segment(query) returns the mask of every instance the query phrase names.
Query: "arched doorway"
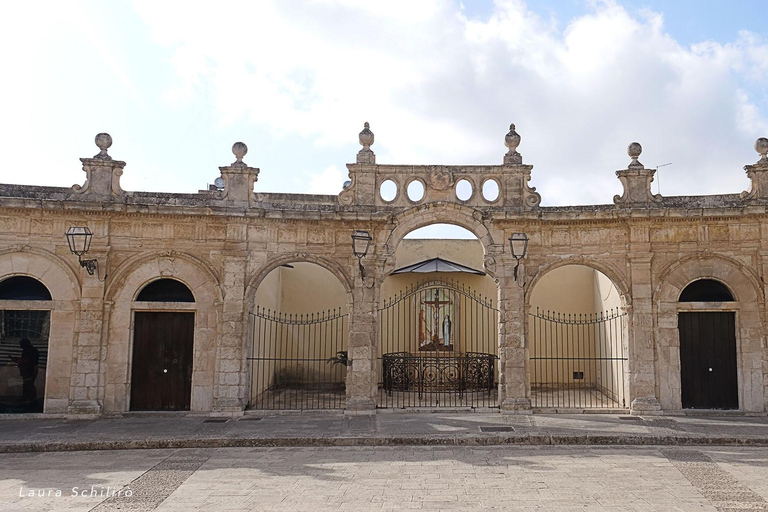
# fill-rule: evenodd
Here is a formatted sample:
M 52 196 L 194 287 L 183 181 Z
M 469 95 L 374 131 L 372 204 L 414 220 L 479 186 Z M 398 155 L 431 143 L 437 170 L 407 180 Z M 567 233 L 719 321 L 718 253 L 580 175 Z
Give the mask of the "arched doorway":
M 453 225 L 433 224 L 410 232 L 399 243 L 395 254 L 396 268 L 382 283 L 379 307 L 378 358 L 379 384 L 378 406 L 382 408 L 418 408 L 427 407 L 482 408 L 497 407 L 498 369 L 498 310 L 496 305 L 497 285 L 483 270 L 484 250 L 476 236 L 466 229 Z
M 259 283 L 254 299 L 254 306 L 250 314 L 252 339 L 250 356 L 248 360 L 250 379 L 249 409 L 280 410 L 343 409 L 346 403 L 346 377 L 348 365 L 352 363 L 348 357 L 348 294 L 336 275 L 320 265 L 309 262 L 287 262 L 276 267 Z
M 194 295 L 184 283 L 171 278 L 163 278 L 151 282 L 142 288 L 136 297 L 134 306 L 143 305 L 145 310 L 135 310 L 133 321 L 133 341 L 130 410 L 135 411 L 147 411 L 190 410 L 193 362 L 195 312 L 183 311 L 195 302 Z
M 13 276 L 0 281 L 0 413 L 43 413 L 52 303 L 51 294 L 44 284 L 33 278 L 26 276 Z
M 605 274 L 587 265 L 571 264 L 555 268 L 542 276 L 532 289 L 529 301 L 528 340 L 529 373 L 532 407 L 536 409 L 624 409 L 628 406 L 626 372 L 627 335 L 626 316 L 618 289 Z
M 678 313 L 680 343 L 681 401 L 684 409 L 739 409 L 735 315 L 734 311 L 682 311 Z M 711 279 L 699 279 L 686 286 L 680 294 L 679 303 L 713 303 L 734 302 L 734 297 L 730 290 L 721 282 Z

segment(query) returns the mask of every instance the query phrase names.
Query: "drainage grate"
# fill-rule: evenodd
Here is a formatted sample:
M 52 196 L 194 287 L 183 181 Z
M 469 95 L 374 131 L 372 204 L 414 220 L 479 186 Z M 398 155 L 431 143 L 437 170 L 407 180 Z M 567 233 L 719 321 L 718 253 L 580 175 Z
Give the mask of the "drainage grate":
M 246 416 L 241 418 L 240 417 L 240 421 L 257 421 L 262 420 L 262 417 Z
M 510 426 L 481 426 L 480 429 L 483 432 L 513 432 L 514 428 Z
M 619 416 L 619 420 L 639 421 L 643 421 L 641 417 L 637 416 Z
M 213 418 L 211 419 L 207 419 L 202 422 L 204 423 L 225 423 L 230 420 L 223 418 Z

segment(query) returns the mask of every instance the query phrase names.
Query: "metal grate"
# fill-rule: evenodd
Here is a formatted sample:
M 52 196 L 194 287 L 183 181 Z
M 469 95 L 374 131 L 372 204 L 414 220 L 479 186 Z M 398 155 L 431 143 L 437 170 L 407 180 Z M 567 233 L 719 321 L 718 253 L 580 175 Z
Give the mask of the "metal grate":
M 342 409 L 346 402 L 346 375 L 349 362 L 347 348 L 348 314 L 341 314 L 341 309 L 311 314 L 285 314 L 258 307 L 255 313 L 251 313 L 253 324 L 253 345 L 252 356 L 248 358 L 251 374 L 251 395 L 250 408 L 255 409 L 283 410 Z
M 204 423 L 225 423 L 230 420 L 223 418 L 214 418 L 212 419 L 207 419 L 202 422 Z
M 379 312 L 379 408 L 461 407 L 474 408 L 497 407 L 497 380 L 498 312 L 491 299 L 484 297 L 462 284 L 444 280 L 429 280 L 409 287 L 384 302 Z
M 543 312 L 538 310 L 531 314 L 530 332 L 531 336 L 531 396 L 533 408 L 587 408 L 626 409 L 625 383 L 626 347 L 626 312 L 614 310 L 592 314 L 564 314 L 550 311 Z
M 481 426 L 480 429 L 483 432 L 491 433 L 506 432 L 513 432 L 514 428 L 510 426 Z

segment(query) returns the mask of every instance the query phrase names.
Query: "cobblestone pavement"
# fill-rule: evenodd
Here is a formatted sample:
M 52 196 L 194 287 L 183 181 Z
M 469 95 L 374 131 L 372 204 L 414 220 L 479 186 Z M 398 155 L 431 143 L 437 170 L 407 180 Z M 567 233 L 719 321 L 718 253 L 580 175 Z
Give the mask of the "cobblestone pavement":
M 474 510 L 478 509 L 562 511 L 713 511 L 768 510 L 768 447 L 633 447 L 543 446 L 437 447 L 419 446 L 381 447 L 210 448 L 205 449 L 133 450 L 0 454 L 0 510 L 7 511 L 188 511 L 285 510 L 319 511 L 424 509 L 429 510 Z

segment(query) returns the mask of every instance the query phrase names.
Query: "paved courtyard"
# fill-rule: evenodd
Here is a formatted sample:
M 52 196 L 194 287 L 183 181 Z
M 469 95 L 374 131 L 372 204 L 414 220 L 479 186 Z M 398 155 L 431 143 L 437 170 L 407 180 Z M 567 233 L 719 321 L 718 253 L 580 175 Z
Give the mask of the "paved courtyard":
M 143 450 L 0 454 L 0 511 L 74 511 L 149 510 L 172 511 L 209 510 L 393 510 L 404 509 L 453 510 L 495 509 L 504 510 L 707 511 L 768 510 L 768 447 L 627 447 L 543 446 L 442 447 L 408 446 L 394 447 L 213 448 L 209 449 Z

